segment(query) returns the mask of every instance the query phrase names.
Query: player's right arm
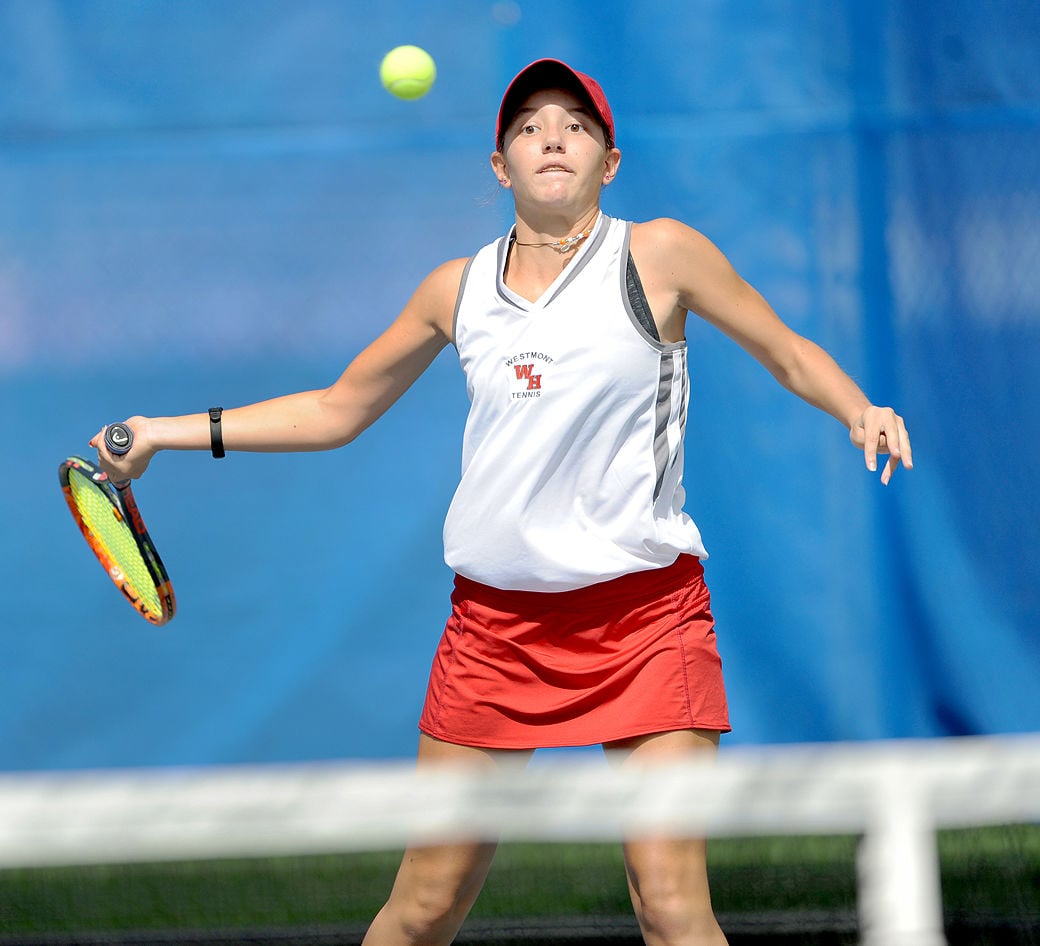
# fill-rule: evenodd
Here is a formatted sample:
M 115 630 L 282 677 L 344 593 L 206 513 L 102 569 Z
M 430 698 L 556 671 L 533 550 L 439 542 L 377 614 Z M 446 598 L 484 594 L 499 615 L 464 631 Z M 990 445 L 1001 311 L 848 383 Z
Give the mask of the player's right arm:
M 452 340 L 454 311 L 466 259 L 457 259 L 439 266 L 422 282 L 396 320 L 355 358 L 330 387 L 287 395 L 246 406 L 224 410 L 222 420 L 223 444 L 228 451 L 277 452 L 328 450 L 349 443 L 386 412 Z M 123 458 L 112 457 L 104 446 L 102 430 L 92 438 L 91 445 L 98 448 L 101 464 L 113 478 L 136 478 L 143 473 L 154 454 L 163 449 L 208 450 L 210 446 L 210 420 L 207 412 L 173 417 L 131 417 L 128 422 L 135 432 L 135 447 Z

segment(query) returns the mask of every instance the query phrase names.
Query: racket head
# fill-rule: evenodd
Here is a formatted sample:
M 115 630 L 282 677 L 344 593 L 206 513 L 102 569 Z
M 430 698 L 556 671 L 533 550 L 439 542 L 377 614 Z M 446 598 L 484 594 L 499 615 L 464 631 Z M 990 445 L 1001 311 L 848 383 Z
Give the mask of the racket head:
M 59 481 L 71 513 L 89 546 L 111 579 L 138 613 L 155 626 L 163 625 L 173 618 L 176 608 L 172 585 L 165 568 L 146 529 L 130 487 L 117 489 L 96 465 L 80 457 L 69 457 L 59 466 Z

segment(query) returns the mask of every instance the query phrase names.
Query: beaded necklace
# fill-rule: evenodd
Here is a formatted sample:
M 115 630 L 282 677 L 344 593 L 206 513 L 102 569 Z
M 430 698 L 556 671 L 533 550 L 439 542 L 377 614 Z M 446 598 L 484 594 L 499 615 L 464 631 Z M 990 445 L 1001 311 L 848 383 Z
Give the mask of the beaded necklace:
M 533 247 L 549 247 L 562 254 L 570 251 L 582 243 L 592 232 L 599 213 L 598 208 L 593 219 L 585 229 L 579 233 L 563 239 L 549 242 L 528 243 L 517 241 L 514 236 L 513 242 L 518 246 Z

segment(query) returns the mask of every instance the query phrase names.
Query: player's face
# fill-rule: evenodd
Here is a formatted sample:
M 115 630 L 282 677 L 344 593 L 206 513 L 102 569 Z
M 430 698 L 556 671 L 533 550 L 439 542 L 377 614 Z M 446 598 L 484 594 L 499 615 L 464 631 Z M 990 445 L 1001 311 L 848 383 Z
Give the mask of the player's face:
M 525 197 L 553 202 L 582 194 L 596 192 L 613 177 L 621 154 L 615 149 L 607 149 L 604 131 L 595 116 L 582 100 L 567 90 L 543 90 L 532 94 L 520 106 L 505 133 L 502 153 L 493 157 L 496 174 L 514 189 L 518 199 Z

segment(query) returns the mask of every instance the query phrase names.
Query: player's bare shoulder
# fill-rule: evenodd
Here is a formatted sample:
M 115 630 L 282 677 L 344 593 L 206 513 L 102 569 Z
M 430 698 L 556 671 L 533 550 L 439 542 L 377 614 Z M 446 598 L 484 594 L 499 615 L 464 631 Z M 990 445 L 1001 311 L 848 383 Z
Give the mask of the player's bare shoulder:
M 634 253 L 650 258 L 670 260 L 683 258 L 711 246 L 710 241 L 701 233 L 692 227 L 674 218 L 660 217 L 648 221 L 635 223 L 632 228 L 631 245 Z
M 659 218 L 647 222 L 633 225 L 631 241 L 632 252 L 641 273 L 645 260 L 652 279 L 676 293 L 677 304 L 702 316 L 718 307 L 722 298 L 741 289 L 741 281 L 719 248 L 704 234 L 683 222 L 670 218 Z
M 464 273 L 470 258 L 462 257 L 445 262 L 429 273 L 416 290 L 406 309 L 415 317 L 430 325 L 447 339 L 452 341 L 454 313 Z
M 670 343 L 681 341 L 685 336 L 685 320 L 688 307 L 684 302 L 690 265 L 689 240 L 699 235 L 680 221 L 669 218 L 659 218 L 645 222 L 634 223 L 631 230 L 630 250 L 641 280 L 647 302 L 655 320 L 661 340 Z

